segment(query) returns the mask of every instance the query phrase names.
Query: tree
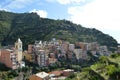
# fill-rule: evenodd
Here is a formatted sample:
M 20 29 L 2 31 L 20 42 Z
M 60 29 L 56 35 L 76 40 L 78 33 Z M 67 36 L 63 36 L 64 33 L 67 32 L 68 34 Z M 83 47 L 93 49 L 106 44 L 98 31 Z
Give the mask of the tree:
M 100 62 L 105 63 L 107 66 L 108 64 L 109 60 L 106 56 L 102 56 L 98 59 L 100 59 Z
M 118 69 L 116 69 L 111 75 L 110 73 L 110 77 L 109 80 L 120 80 L 120 68 Z
M 116 70 L 116 69 L 115 65 L 108 65 L 105 67 L 107 70 L 107 74 L 110 75 Z

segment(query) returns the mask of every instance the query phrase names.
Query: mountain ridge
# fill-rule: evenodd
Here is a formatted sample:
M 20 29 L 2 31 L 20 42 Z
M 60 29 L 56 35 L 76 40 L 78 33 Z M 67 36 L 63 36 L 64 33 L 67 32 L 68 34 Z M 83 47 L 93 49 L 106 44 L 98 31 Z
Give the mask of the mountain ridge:
M 113 51 L 117 48 L 118 43 L 117 42 L 113 37 L 106 34 L 94 28 L 86 28 L 80 25 L 78 25 L 66 20 L 55 20 L 46 18 L 42 18 L 40 17 L 35 13 L 15 13 L 3 11 L 0 11 L 0 41 L 2 45 L 5 45 L 12 44 L 20 37 L 22 39 L 24 46 L 25 50 L 27 46 L 27 45 L 31 43 L 34 43 L 35 40 L 49 40 L 53 38 L 61 39 L 66 41 L 70 41 L 72 43 L 80 41 L 87 42 L 97 42 L 102 45 L 106 45 L 110 47 L 108 48 Z

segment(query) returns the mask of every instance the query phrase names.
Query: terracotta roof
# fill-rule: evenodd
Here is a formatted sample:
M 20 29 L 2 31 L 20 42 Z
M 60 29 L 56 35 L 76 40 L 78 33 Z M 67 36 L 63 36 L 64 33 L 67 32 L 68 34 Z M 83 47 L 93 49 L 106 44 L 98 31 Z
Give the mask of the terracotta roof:
M 56 76 L 61 76 L 63 72 L 64 71 L 54 71 L 47 73 L 50 74 L 54 74 Z

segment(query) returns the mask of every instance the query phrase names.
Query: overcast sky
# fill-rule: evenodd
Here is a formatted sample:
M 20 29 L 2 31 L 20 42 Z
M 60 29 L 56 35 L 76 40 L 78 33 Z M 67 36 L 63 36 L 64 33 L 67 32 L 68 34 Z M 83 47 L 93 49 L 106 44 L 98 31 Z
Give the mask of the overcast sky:
M 119 38 L 120 30 L 120 0 L 0 0 L 0 9 L 3 10 L 20 13 L 29 12 L 36 12 L 41 17 L 45 18 L 58 19 L 66 19 L 71 21 L 77 24 L 80 24 L 84 26 L 84 27 L 95 28 L 102 31 L 103 32 L 112 36 L 120 43 L 120 36 Z

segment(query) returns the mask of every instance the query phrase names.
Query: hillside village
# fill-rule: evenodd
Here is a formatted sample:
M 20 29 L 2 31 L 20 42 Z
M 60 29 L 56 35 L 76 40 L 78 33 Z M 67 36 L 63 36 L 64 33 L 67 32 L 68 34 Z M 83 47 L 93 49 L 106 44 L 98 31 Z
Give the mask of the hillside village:
M 72 44 L 68 42 L 60 40 L 57 40 L 54 38 L 50 41 L 49 42 L 45 41 L 41 42 L 43 41 L 35 41 L 35 43 L 33 44 L 28 45 L 28 49 L 27 53 L 26 50 L 23 55 L 22 42 L 20 39 L 20 38 L 15 42 L 15 46 L 6 46 L 2 48 L 1 47 L 0 54 L 0 62 L 5 64 L 6 66 L 11 68 L 12 69 L 17 69 L 17 67 L 21 67 L 26 65 L 25 64 L 22 60 L 23 60 L 23 57 L 27 56 L 25 55 L 30 55 L 31 57 L 31 59 L 30 60 L 35 63 L 36 63 L 41 67 L 47 66 L 56 62 L 60 60 L 62 60 L 62 58 L 64 58 L 68 60 L 72 61 L 72 60 L 76 62 L 76 61 L 78 62 L 82 59 L 86 59 L 86 60 L 88 59 L 87 55 L 89 50 L 91 54 L 97 57 L 101 55 L 106 55 L 106 56 L 110 55 L 110 53 L 112 52 L 108 51 L 107 46 L 98 46 L 100 45 L 96 42 L 89 43 L 81 42 L 77 42 L 74 44 Z M 12 64 L 8 64 L 10 63 L 12 62 Z
M 107 56 L 111 54 L 111 53 L 112 52 L 108 51 L 107 46 L 101 46 L 96 42 L 89 43 L 81 42 L 77 42 L 74 44 L 68 43 L 70 42 L 60 40 L 56 40 L 54 37 L 52 40 L 48 42 L 46 41 L 35 41 L 35 43 L 31 45 L 28 45 L 28 52 L 26 52 L 32 56 L 32 61 L 37 63 L 37 65 L 38 63 L 40 67 L 47 66 L 61 60 L 68 60 L 68 62 L 74 62 L 72 63 L 79 62 L 82 60 L 86 60 L 89 59 L 88 56 L 88 52 L 89 52 L 94 56 L 99 57 L 101 55 L 105 55 Z
M 14 47 L 13 45 L 5 46 L 0 49 L 0 63 L 4 64 L 7 67 L 13 70 L 16 70 L 20 68 L 24 68 L 24 67 L 28 66 L 28 63 L 36 64 L 30 66 L 34 66 L 36 65 L 41 68 L 50 67 L 56 64 L 59 65 L 61 65 L 61 67 L 67 64 L 68 66 L 63 70 L 52 71 L 52 68 L 50 71 L 52 72 L 46 71 L 48 72 L 43 72 L 44 70 L 43 71 L 38 73 L 34 72 L 35 73 L 29 72 L 32 74 L 29 74 L 28 78 L 31 80 L 49 80 L 47 79 L 54 80 L 55 78 L 55 77 L 64 79 L 71 74 L 77 71 L 78 70 L 72 69 L 68 69 L 72 67 L 68 64 L 77 65 L 75 64 L 80 65 L 86 63 L 83 61 L 88 61 L 90 60 L 90 56 L 94 57 L 97 59 L 101 56 L 108 56 L 113 52 L 110 52 L 107 48 L 107 46 L 100 45 L 96 42 L 89 43 L 83 42 L 76 42 L 73 44 L 66 41 L 60 40 L 58 40 L 54 38 L 52 40 L 48 41 L 35 41 L 35 43 L 33 44 L 29 44 L 28 46 L 28 50 L 23 50 L 22 48 L 23 44 L 20 38 L 18 38 L 17 42 L 16 40 Z M 44 77 L 42 78 L 40 77 L 44 75 Z

